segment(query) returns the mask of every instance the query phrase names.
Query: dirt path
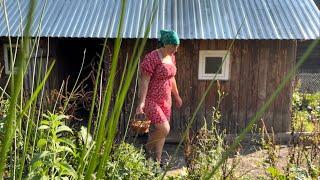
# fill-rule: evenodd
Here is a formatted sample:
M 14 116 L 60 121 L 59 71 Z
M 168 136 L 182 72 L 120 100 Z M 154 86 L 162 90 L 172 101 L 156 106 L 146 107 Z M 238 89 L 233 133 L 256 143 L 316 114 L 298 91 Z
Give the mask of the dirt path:
M 236 169 L 237 175 L 238 176 L 244 175 L 246 177 L 256 178 L 259 177 L 266 177 L 265 166 L 264 166 L 266 159 L 267 155 L 267 151 L 266 150 L 262 150 L 261 147 L 257 146 L 248 146 L 250 147 L 245 147 L 241 153 L 240 151 L 240 162 Z M 288 147 L 286 146 L 279 146 L 279 150 L 277 153 L 278 158 L 277 161 L 277 167 L 279 167 L 283 168 L 286 164 L 288 153 Z
M 259 177 L 266 177 L 266 174 L 264 165 L 267 155 L 267 150 L 262 150 L 260 146 L 252 144 L 244 144 L 241 149 L 239 159 L 239 163 L 235 169 L 236 177 L 245 177 L 251 179 L 256 179 Z M 163 162 L 168 162 L 171 157 L 174 157 L 172 161 L 172 166 L 169 170 L 167 174 L 173 176 L 179 174 L 186 173 L 186 163 L 184 158 L 183 147 L 179 148 L 176 155 L 174 156 L 175 152 L 177 148 L 177 144 L 166 143 L 164 147 L 163 156 Z M 278 157 L 277 162 L 277 167 L 284 167 L 287 163 L 288 150 L 288 146 L 279 146 L 279 150 L 277 153 Z M 141 137 L 137 139 L 136 143 L 141 144 L 146 143 L 146 137 Z M 234 158 L 229 158 L 230 161 Z
M 255 179 L 258 177 L 266 177 L 264 165 L 265 159 L 267 156 L 267 150 L 261 150 L 260 146 L 251 145 L 247 145 L 240 150 L 240 155 L 239 157 L 240 161 L 236 168 L 235 172 L 237 177 L 245 177 L 251 179 Z M 183 173 L 186 173 L 186 163 L 184 159 L 183 152 L 183 148 L 179 148 L 178 152 L 173 161 L 173 167 L 168 171 L 168 175 L 172 176 Z M 277 153 L 278 157 L 277 162 L 277 167 L 281 167 L 283 168 L 286 164 L 288 153 L 288 146 L 279 146 L 279 152 Z M 166 144 L 164 148 L 164 153 L 163 155 L 164 161 L 167 161 L 170 157 L 174 155 L 177 145 L 173 144 Z M 230 161 L 234 158 L 229 158 Z

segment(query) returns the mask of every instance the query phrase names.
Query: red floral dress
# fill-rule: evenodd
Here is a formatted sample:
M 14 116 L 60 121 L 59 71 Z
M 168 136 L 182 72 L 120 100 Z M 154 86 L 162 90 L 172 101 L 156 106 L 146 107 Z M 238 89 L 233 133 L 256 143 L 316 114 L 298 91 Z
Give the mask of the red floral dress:
M 151 121 L 152 124 L 161 123 L 166 121 L 170 121 L 171 109 L 172 102 L 171 98 L 172 80 L 176 73 L 175 56 L 170 56 L 174 64 L 168 64 L 162 63 L 162 60 L 158 51 L 154 50 L 146 55 L 141 64 L 141 72 L 146 75 L 151 76 L 146 97 L 144 111 L 146 115 Z

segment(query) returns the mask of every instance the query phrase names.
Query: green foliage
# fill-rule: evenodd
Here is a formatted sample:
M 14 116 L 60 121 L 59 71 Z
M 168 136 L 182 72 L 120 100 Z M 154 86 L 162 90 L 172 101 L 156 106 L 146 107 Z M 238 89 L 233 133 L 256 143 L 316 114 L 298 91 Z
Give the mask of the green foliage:
M 268 167 L 266 170 L 271 176 L 272 179 L 282 180 L 286 180 L 286 178 L 285 174 L 284 174 L 278 169 L 274 167 Z
M 200 129 L 198 134 L 196 137 L 196 141 L 192 146 L 191 161 L 188 168 L 188 178 L 191 179 L 199 179 L 209 172 L 210 171 L 212 171 L 212 168 L 217 162 L 221 156 L 222 152 L 224 151 L 223 144 L 223 137 L 219 134 L 217 133 L 217 129 L 214 127 L 208 130 L 206 125 Z M 218 169 L 220 170 L 216 173 L 214 177 L 221 177 L 222 175 L 221 169 Z
M 293 93 L 292 106 L 292 111 L 293 127 L 294 131 L 299 131 L 310 132 L 314 131 L 315 126 L 314 125 L 315 121 L 319 121 L 320 119 L 320 92 L 312 94 L 305 93 L 301 93 L 297 90 Z
M 46 118 L 41 121 L 41 125 L 37 128 L 42 132 L 37 143 L 38 153 L 34 157 L 31 162 L 31 170 L 29 174 L 29 178 L 43 178 L 45 179 L 50 177 L 51 179 L 67 177 L 75 179 L 77 178 L 77 174 L 70 162 L 77 156 L 76 151 L 76 147 L 72 140 L 72 138 L 67 136 L 74 133 L 68 126 L 64 125 L 63 120 L 68 117 L 64 115 L 58 115 L 49 113 L 48 115 L 42 115 Z
M 310 180 L 315 178 L 318 176 L 312 176 L 308 171 L 306 168 L 300 167 L 296 165 L 292 165 L 292 166 L 288 168 L 288 171 L 286 175 L 283 170 L 281 170 L 278 168 L 273 166 L 266 169 L 266 172 L 269 174 L 270 178 L 279 180 L 296 179 Z
M 203 179 L 205 175 L 212 171 L 222 157 L 222 154 L 228 146 L 226 140 L 225 142 L 226 135 L 225 131 L 220 131 L 218 125 L 221 120 L 220 105 L 222 101 L 226 94 L 220 90 L 218 90 L 218 98 L 217 107 L 213 107 L 213 113 L 212 120 L 210 126 L 207 125 L 206 120 L 203 127 L 198 131 L 196 135 L 191 142 L 190 147 L 191 151 L 187 158 L 188 158 L 188 174 L 187 178 L 196 180 L 199 179 Z M 233 161 L 225 161 L 222 165 L 210 179 L 221 179 L 219 178 L 228 179 L 235 179 L 234 169 L 239 164 L 237 156 Z
M 279 150 L 278 146 L 272 137 L 271 139 L 267 132 L 266 133 L 267 139 L 262 138 L 262 145 L 267 151 L 267 155 L 265 163 L 264 162 L 266 173 L 273 179 L 314 179 L 320 176 L 320 159 L 318 155 L 320 152 L 319 148 L 320 138 L 319 130 L 320 130 L 319 114 L 320 96 L 320 92 L 313 94 L 309 94 L 301 93 L 296 90 L 293 95 L 292 106 L 293 134 L 291 144 L 289 148 L 289 152 L 287 164 L 284 165 L 284 168 L 278 166 L 279 156 L 278 158 Z M 295 135 L 296 132 L 309 132 L 307 133 L 298 133 Z
M 309 120 L 310 114 L 306 111 L 296 111 L 292 113 L 293 123 L 293 128 L 295 131 L 306 132 L 312 132 L 314 130 L 314 126 L 312 122 Z
M 0 142 L 4 141 L 3 140 L 4 134 L 4 129 L 5 119 L 7 115 L 8 105 L 9 101 L 8 103 L 8 100 L 0 99 Z
M 113 148 L 113 153 L 108 161 L 106 165 L 105 172 L 105 179 L 116 179 L 114 180 L 123 179 L 151 179 L 157 177 L 157 172 L 159 172 L 157 165 L 154 161 L 150 159 L 146 159 L 144 154 L 142 150 L 137 149 L 132 145 L 124 142 Z
M 311 175 L 306 168 L 297 166 L 298 165 L 291 165 L 291 167 L 289 169 L 288 175 L 288 179 L 302 179 L 306 180 L 311 179 L 309 180 L 313 179 Z

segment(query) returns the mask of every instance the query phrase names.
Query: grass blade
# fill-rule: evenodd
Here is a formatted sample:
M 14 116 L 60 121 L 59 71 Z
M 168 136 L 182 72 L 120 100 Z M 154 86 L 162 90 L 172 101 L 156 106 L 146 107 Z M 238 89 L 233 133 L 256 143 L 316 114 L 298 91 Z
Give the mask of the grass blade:
M 13 72 L 13 83 L 14 83 L 12 91 L 12 97 L 10 98 L 10 102 L 8 112 L 8 116 L 6 117 L 5 128 L 5 138 L 7 140 L 1 143 L 0 160 L 0 173 L 2 174 L 4 170 L 6 163 L 7 153 L 11 145 L 15 128 L 14 122 L 16 119 L 16 105 L 20 92 L 22 88 L 23 74 L 26 63 L 26 58 L 28 57 L 29 51 L 29 45 L 30 39 L 29 39 L 31 24 L 32 24 L 35 5 L 35 0 L 31 0 L 30 2 L 30 6 L 27 17 L 27 22 L 26 27 L 24 33 L 25 39 L 22 40 L 22 43 L 21 52 L 19 53 L 17 61 L 18 65 L 17 79 L 15 79 L 15 75 Z
M 126 3 L 126 0 L 122 0 L 121 5 L 121 12 L 119 25 L 118 29 L 118 33 L 115 44 L 114 49 L 114 55 L 113 53 L 111 68 L 109 76 L 108 81 L 104 94 L 104 101 L 102 107 L 102 112 L 100 117 L 99 118 L 100 124 L 98 128 L 98 133 L 96 139 L 96 144 L 94 152 L 91 159 L 89 163 L 89 168 L 87 172 L 86 173 L 86 177 L 84 178 L 89 178 L 97 166 L 97 160 L 100 149 L 101 151 L 101 146 L 104 138 L 106 122 L 108 115 L 109 108 L 113 91 L 113 83 L 115 78 L 118 61 L 118 56 L 120 51 L 121 41 L 120 34 L 122 31 L 123 25 L 124 11 Z

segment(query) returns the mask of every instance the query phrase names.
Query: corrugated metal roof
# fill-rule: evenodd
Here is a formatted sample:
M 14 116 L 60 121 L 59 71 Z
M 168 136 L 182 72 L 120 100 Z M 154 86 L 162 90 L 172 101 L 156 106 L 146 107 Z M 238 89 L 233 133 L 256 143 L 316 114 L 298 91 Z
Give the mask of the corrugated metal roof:
M 234 39 L 237 31 L 243 22 L 240 32 L 236 39 L 314 39 L 320 37 L 320 13 L 313 0 L 159 0 L 159 4 L 154 23 L 149 34 L 148 38 L 159 38 L 159 29 L 169 29 L 176 30 L 182 39 Z M 38 0 L 32 30 L 33 36 L 39 35 L 45 37 L 78 37 L 76 38 L 88 37 L 93 38 L 116 37 L 118 27 L 121 5 L 121 0 Z M 155 1 L 145 0 L 127 0 L 126 13 L 124 21 L 124 30 L 121 37 L 128 38 L 132 38 L 143 37 L 142 33 L 139 33 L 140 25 L 145 29 L 146 25 L 145 17 L 149 18 L 152 13 L 152 7 Z M 0 10 L 0 36 L 9 36 L 8 30 L 4 16 L 4 8 L 7 12 L 11 36 L 17 36 L 21 35 L 21 29 L 20 22 L 24 22 L 28 9 L 28 4 L 29 0 L 3 0 Z M 40 33 L 36 33 L 41 23 Z

